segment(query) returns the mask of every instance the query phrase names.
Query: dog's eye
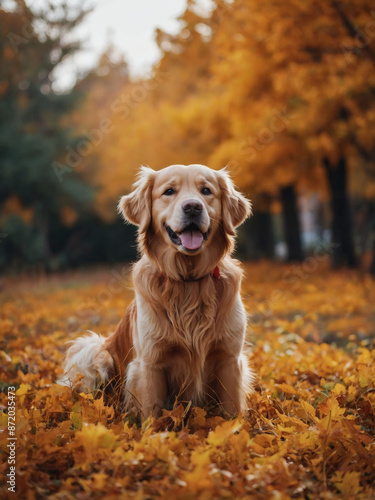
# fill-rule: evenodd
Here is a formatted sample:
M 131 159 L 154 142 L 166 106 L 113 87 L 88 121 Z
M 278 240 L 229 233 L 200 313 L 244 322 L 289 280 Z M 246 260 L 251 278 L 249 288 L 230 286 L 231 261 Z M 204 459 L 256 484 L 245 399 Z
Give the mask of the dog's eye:
M 176 191 L 172 188 L 168 188 L 163 194 L 163 195 L 170 196 L 174 194 L 175 194 Z
M 202 194 L 204 195 L 208 195 L 212 194 L 210 189 L 208 187 L 204 187 L 201 191 Z

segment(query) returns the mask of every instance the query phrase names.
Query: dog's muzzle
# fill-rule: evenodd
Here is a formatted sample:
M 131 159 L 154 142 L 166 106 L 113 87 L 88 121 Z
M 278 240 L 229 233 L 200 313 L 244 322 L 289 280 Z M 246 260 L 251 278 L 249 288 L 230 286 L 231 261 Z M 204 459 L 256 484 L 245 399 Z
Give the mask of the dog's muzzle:
M 191 251 L 195 251 L 199 250 L 202 246 L 204 241 L 207 240 L 209 234 L 209 230 L 203 233 L 196 224 L 193 223 L 186 226 L 181 232 L 174 232 L 170 226 L 165 225 L 166 230 L 172 243 L 178 246 L 182 246 L 184 250 Z
M 183 216 L 182 221 L 183 229 L 179 231 L 175 231 L 165 223 L 165 227 L 171 241 L 177 246 L 181 246 L 185 251 L 192 252 L 198 251 L 202 246 L 204 241 L 208 239 L 209 230 L 205 232 L 201 230 L 202 222 L 202 216 L 204 212 L 204 206 L 199 200 L 189 199 L 182 203 L 181 207 Z

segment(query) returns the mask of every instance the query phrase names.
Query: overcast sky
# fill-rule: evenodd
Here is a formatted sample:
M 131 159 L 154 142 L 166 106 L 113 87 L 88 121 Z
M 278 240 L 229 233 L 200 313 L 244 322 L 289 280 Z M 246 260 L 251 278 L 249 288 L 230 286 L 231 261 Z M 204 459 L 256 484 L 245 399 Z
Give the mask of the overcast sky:
M 117 49 L 123 53 L 130 66 L 132 74 L 142 74 L 147 73 L 153 63 L 158 59 L 159 53 L 157 46 L 154 40 L 154 32 L 157 27 L 172 33 L 178 31 L 179 24 L 176 19 L 184 10 L 186 6 L 186 0 L 92 0 L 94 10 L 76 31 L 80 39 L 85 41 L 85 50 L 75 56 L 57 73 L 59 88 L 65 88 L 74 82 L 74 76 L 77 70 L 81 71 L 93 66 L 106 45 L 111 41 Z M 210 0 L 199 0 L 199 4 L 207 11 L 211 3 Z M 28 0 L 29 5 L 44 3 L 45 0 Z

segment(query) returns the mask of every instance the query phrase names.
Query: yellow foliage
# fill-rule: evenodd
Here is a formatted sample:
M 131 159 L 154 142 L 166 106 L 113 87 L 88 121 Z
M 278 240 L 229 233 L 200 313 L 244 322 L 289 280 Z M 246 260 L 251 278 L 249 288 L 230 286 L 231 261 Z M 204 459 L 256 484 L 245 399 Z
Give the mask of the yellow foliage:
M 111 279 L 110 271 L 73 273 L 39 282 L 15 282 L 10 278 L 0 296 L 1 379 L 4 388 L 0 398 L 1 447 L 7 449 L 7 386 L 15 386 L 17 446 L 16 451 L 18 497 L 31 499 L 45 496 L 60 498 L 98 497 L 207 499 L 216 498 L 353 498 L 366 500 L 374 495 L 375 467 L 375 365 L 373 305 L 375 301 L 375 288 L 373 279 L 363 280 L 349 272 L 330 272 L 323 266 L 312 273 L 294 289 L 285 277 L 291 267 L 260 262 L 246 265 L 246 279 L 243 285 L 244 303 L 256 321 L 250 321 L 248 339 L 253 345 L 249 361 L 258 377 L 254 393 L 249 395 L 249 411 L 247 415 L 227 420 L 218 416 L 212 408 L 187 408 L 178 404 L 157 420 L 150 418 L 143 422 L 139 415 L 122 414 L 99 397 L 73 391 L 56 383 L 61 367 L 65 343 L 90 328 L 106 335 L 113 331 L 133 295 L 128 288 L 107 295 L 105 305 L 99 298 Z M 10 471 L 6 452 L 0 465 L 3 475 Z M 334 325 L 335 319 L 345 316 L 347 322 Z M 273 294 L 273 290 L 282 290 L 282 294 Z

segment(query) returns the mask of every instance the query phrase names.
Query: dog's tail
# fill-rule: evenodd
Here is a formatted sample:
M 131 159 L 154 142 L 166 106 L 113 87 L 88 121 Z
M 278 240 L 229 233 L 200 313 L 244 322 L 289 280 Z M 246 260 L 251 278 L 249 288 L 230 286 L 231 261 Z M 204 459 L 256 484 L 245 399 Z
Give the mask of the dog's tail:
M 64 365 L 64 375 L 59 379 L 58 383 L 75 387 L 82 392 L 90 393 L 101 387 L 106 385 L 110 379 L 114 368 L 114 362 L 112 357 L 105 347 L 105 338 L 93 332 L 88 332 L 91 334 L 79 338 L 73 341 L 66 354 Z

